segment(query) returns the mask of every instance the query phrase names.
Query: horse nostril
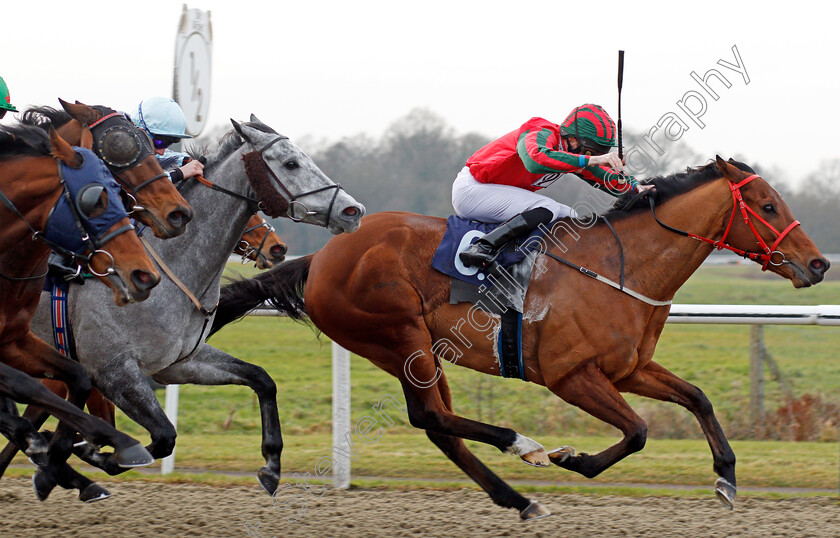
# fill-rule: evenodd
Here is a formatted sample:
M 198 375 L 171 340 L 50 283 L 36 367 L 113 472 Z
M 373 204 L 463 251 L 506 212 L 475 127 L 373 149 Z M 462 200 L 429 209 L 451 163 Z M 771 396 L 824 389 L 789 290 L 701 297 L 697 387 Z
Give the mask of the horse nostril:
M 353 206 L 349 206 L 343 210 L 343 214 L 350 217 L 356 216 L 359 212 L 358 208 L 357 208 Z
M 138 290 L 148 290 L 154 287 L 158 284 L 159 280 L 155 275 L 147 271 L 137 269 L 131 272 L 131 281 Z
M 179 208 L 172 211 L 167 215 L 167 220 L 173 227 L 180 228 L 184 227 L 192 218 L 192 213 L 189 209 L 185 208 Z
M 270 248 L 269 251 L 272 257 L 276 259 L 283 258 L 287 252 L 287 247 L 284 245 L 275 245 Z
M 819 275 L 823 274 L 827 271 L 830 266 L 830 264 L 827 260 L 819 258 L 815 258 L 809 263 L 809 267 L 814 273 Z

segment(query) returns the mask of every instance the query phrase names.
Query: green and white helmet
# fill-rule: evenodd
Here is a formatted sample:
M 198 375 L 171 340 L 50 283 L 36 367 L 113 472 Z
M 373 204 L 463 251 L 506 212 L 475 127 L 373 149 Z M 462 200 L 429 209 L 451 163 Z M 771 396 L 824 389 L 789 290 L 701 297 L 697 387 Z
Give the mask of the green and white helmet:
M 5 82 L 1 76 L 0 79 L 0 110 L 6 111 L 17 112 L 17 109 L 11 104 L 10 99 L 9 91 L 7 86 Z

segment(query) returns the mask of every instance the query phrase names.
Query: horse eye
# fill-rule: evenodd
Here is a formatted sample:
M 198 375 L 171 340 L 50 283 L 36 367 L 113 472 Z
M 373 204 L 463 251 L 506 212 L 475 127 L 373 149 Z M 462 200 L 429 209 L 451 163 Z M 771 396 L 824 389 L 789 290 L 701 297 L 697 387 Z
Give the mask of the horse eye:
M 775 214 L 776 212 L 774 207 L 772 203 L 766 203 L 762 208 L 765 213 L 770 214 Z
M 297 162 L 293 160 L 291 160 L 284 163 L 284 167 L 289 170 L 293 170 L 298 168 L 299 166 Z

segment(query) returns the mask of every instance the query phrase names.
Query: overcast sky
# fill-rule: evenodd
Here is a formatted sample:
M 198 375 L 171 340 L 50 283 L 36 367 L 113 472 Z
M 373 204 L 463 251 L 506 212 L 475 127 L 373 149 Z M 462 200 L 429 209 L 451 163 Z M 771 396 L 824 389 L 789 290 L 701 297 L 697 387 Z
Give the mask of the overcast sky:
M 574 106 L 587 102 L 601 103 L 615 118 L 617 111 L 617 49 L 626 50 L 622 112 L 625 129 L 648 132 L 660 122 L 707 158 L 740 156 L 749 163 L 778 168 L 779 175 L 790 182 L 818 170 L 822 161 L 840 157 L 835 140 L 840 84 L 836 56 L 840 47 L 836 7 L 778 10 L 763 2 L 565 2 L 425 0 L 421 2 L 308 0 L 265 2 L 203 0 L 187 6 L 210 10 L 213 30 L 212 91 L 207 125 L 228 124 L 228 118 L 244 120 L 252 112 L 277 130 L 298 140 L 310 137 L 332 141 L 362 133 L 378 138 L 391 123 L 422 106 L 443 117 L 459 134 L 474 132 L 498 137 L 536 115 L 560 122 Z M 171 96 L 175 35 L 183 4 L 176 1 L 3 2 L 0 72 L 10 87 L 13 104 L 20 108 L 34 103 L 58 106 L 57 97 L 129 110 L 142 98 L 155 95 Z M 714 68 L 726 82 L 712 74 L 708 84 L 717 101 L 690 76 L 693 71 L 702 79 Z M 663 146 L 662 128 L 651 136 Z M 451 178 L 441 178 L 441 188 L 448 189 Z M 703 110 L 696 122 L 688 114 Z

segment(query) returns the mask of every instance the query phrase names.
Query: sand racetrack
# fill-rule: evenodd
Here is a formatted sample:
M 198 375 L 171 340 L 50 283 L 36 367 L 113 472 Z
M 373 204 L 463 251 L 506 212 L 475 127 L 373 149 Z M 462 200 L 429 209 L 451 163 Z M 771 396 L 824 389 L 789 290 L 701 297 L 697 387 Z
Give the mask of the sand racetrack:
M 702 499 L 639 498 L 540 493 L 531 495 L 553 511 L 551 517 L 522 523 L 516 512 L 494 506 L 482 491 L 402 491 L 375 489 L 325 492 L 321 497 L 309 497 L 308 506 L 296 522 L 285 521 L 303 505 L 289 502 L 283 510 L 275 502 L 257 486 L 223 488 L 214 486 L 141 482 L 104 483 L 114 497 L 94 504 L 82 504 L 72 492 L 57 489 L 45 503 L 37 502 L 29 479 L 4 477 L 0 484 L 0 537 L 112 536 L 308 536 L 562 536 L 566 537 L 619 536 L 798 536 L 840 536 L 840 501 L 828 497 L 781 500 L 739 499 L 734 511 L 725 510 L 712 495 Z M 285 498 L 288 502 L 303 496 Z

